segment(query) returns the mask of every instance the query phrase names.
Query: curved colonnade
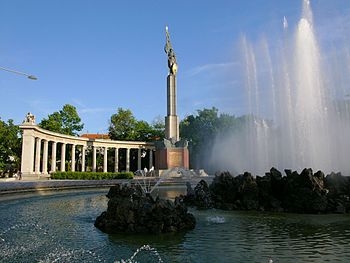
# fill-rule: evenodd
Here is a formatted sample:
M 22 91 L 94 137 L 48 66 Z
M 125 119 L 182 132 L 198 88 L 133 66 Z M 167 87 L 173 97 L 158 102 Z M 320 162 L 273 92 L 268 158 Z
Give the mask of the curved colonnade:
M 53 132 L 43 129 L 32 123 L 24 123 L 20 127 L 23 131 L 21 172 L 23 178 L 33 178 L 47 177 L 50 172 L 61 171 L 80 171 L 84 172 L 88 169 L 92 171 L 97 171 L 97 155 L 103 155 L 103 163 L 100 169 L 104 172 L 130 171 L 131 155 L 131 150 L 137 150 L 137 164 L 137 170 L 141 170 L 145 167 L 149 169 L 154 166 L 154 153 L 155 147 L 153 143 L 129 141 L 119 141 L 99 139 L 92 139 L 80 137 L 70 136 Z M 124 149 L 126 151 L 124 163 L 120 163 L 119 152 Z M 111 158 L 114 162 L 112 171 L 107 169 L 110 168 L 108 155 L 114 153 L 114 158 Z M 91 166 L 87 166 L 86 156 L 92 152 L 92 161 Z M 142 162 L 141 160 L 145 153 L 148 155 L 148 163 L 141 167 Z

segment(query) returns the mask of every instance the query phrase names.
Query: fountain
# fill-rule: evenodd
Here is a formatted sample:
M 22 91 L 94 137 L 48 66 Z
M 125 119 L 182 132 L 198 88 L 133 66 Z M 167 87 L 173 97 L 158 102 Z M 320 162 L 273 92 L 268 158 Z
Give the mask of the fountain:
M 266 39 L 255 49 L 244 36 L 241 42 L 244 65 L 245 83 L 249 116 L 245 130 L 218 138 L 214 151 L 213 161 L 222 169 L 240 173 L 246 171 L 262 175 L 271 168 L 301 170 L 307 166 L 327 173 L 338 171 L 348 174 L 350 170 L 347 159 L 350 153 L 350 117 L 349 104 L 346 100 L 346 94 L 347 82 L 334 81 L 336 77 L 334 70 L 327 68 L 327 58 L 322 56 L 315 32 L 310 1 L 304 0 L 302 15 L 291 38 L 290 27 L 285 17 L 283 21 L 284 28 L 282 45 L 276 40 L 270 49 Z M 272 50 L 279 50 L 272 54 Z
M 96 216 L 107 208 L 106 188 L 70 191 L 65 190 L 4 196 L 0 195 L 0 262 L 214 262 L 295 262 L 326 261 L 350 262 L 349 244 L 350 240 L 349 214 L 313 215 L 304 215 L 247 211 L 200 210 L 190 209 L 196 220 L 196 227 L 184 234 L 170 233 L 155 236 L 147 234 L 106 234 L 93 226 Z M 247 69 L 247 92 L 249 96 L 251 119 L 241 137 L 225 138 L 225 144 L 231 141 L 230 153 L 240 149 L 233 158 L 231 154 L 226 154 L 216 161 L 225 170 L 227 161 L 233 163 L 232 169 L 243 170 L 268 171 L 274 163 L 279 168 L 311 166 L 315 169 L 337 169 L 345 171 L 348 166 L 343 156 L 347 157 L 350 144 L 345 135 L 349 134 L 349 124 L 343 120 L 350 117 L 349 111 L 341 111 L 342 107 L 334 102 L 335 90 L 325 84 L 325 72 L 321 62 L 319 50 L 313 28 L 309 1 L 304 1 L 303 19 L 299 23 L 294 40 L 295 53 L 289 52 L 288 44 L 276 64 L 270 53 L 267 42 L 263 42 L 263 54 L 268 64 L 269 90 L 274 125 L 259 117 L 264 111 L 264 104 L 259 95 L 263 91 L 258 72 L 259 67 L 256 54 L 246 39 L 242 41 Z M 242 180 L 249 189 L 237 187 L 239 191 L 257 189 L 248 187 L 255 184 L 257 177 L 245 176 Z M 141 182 L 145 193 L 152 193 L 155 186 L 143 177 Z M 158 184 L 156 188 L 169 193 L 171 187 Z M 280 190 L 279 175 L 275 181 L 275 189 Z M 284 19 L 285 31 L 289 30 L 288 19 Z M 217 154 L 224 149 L 222 145 Z M 275 64 L 279 69 L 271 67 Z
M 156 262 L 163 263 L 163 261 L 160 256 L 156 249 L 155 249 L 148 245 L 144 245 L 135 251 L 135 252 L 130 258 L 126 260 L 122 259 L 120 261 L 116 261 L 116 263 L 129 263 L 138 262 L 136 261 L 135 260 L 137 256 L 138 256 L 140 252 L 145 251 L 150 251 L 152 255 L 154 255 L 157 259 L 158 260 L 153 262 Z

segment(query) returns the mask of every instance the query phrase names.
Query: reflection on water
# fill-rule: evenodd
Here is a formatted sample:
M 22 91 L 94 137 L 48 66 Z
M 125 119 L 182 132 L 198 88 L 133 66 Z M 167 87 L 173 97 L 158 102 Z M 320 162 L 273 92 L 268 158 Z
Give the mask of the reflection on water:
M 187 191 L 187 187 L 184 185 L 174 185 L 170 186 L 162 186 L 158 187 L 152 192 L 152 196 L 156 197 L 157 196 L 168 199 L 174 200 L 175 198 L 176 197 L 180 195 L 186 195 Z
M 189 262 L 267 262 L 271 259 L 275 262 L 323 262 L 327 261 L 350 262 L 350 215 L 307 215 L 242 212 L 231 212 L 215 210 L 206 211 L 198 210 L 191 210 L 197 220 L 196 228 L 191 232 L 176 234 L 166 234 L 158 236 L 136 235 L 107 235 L 95 228 L 93 224 L 95 219 L 101 212 L 106 210 L 107 202 L 106 194 L 109 189 L 98 189 L 100 190 L 52 192 L 46 195 L 23 195 L 18 198 L 10 198 L 0 201 L 0 262 L 121 262 L 130 259 L 139 262 Z

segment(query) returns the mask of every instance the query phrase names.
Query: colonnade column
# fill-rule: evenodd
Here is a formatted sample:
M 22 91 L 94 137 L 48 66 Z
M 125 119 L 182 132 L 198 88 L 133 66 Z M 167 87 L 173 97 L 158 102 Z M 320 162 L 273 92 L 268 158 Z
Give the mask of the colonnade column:
M 48 160 L 48 140 L 44 140 L 43 156 L 42 163 L 42 172 L 43 174 L 47 174 Z
M 97 147 L 93 146 L 93 154 L 92 167 L 92 171 L 95 172 L 96 172 L 96 148 Z
M 118 170 L 119 164 L 119 157 L 118 153 L 119 149 L 117 148 L 115 148 L 115 161 L 114 168 L 114 172 L 118 172 L 119 168 Z
M 84 172 L 85 172 L 85 161 L 86 147 L 84 146 L 82 146 L 82 151 L 81 155 L 82 153 L 81 159 L 82 157 L 81 162 L 81 166 L 82 164 L 81 171 Z
M 137 165 L 137 169 L 140 170 L 141 170 L 141 150 L 139 147 L 138 152 Z
M 150 170 L 153 166 L 153 151 L 151 148 L 149 151 L 149 168 Z
M 41 148 L 41 140 L 40 138 L 36 138 L 36 145 L 35 162 L 35 172 L 36 174 L 40 174 L 40 164 Z
M 61 150 L 61 163 L 60 170 L 61 172 L 65 172 L 65 162 L 66 148 L 66 144 L 64 143 L 62 143 Z
M 107 168 L 108 154 L 108 147 L 104 147 L 104 161 L 103 168 L 103 172 L 107 172 L 108 168 L 107 170 L 108 166 Z
M 129 172 L 130 170 L 130 149 L 128 148 L 126 148 L 126 172 Z
M 34 170 L 34 163 L 35 143 L 35 136 L 34 138 L 33 133 L 31 130 L 23 129 L 22 143 L 21 172 L 24 174 L 33 174 Z
M 55 172 L 56 170 L 56 156 L 57 148 L 57 144 L 56 142 L 52 142 L 51 161 L 51 172 Z
M 76 160 L 75 155 L 75 151 L 76 145 L 72 144 L 71 155 L 71 171 L 74 172 L 75 170 L 75 164 Z

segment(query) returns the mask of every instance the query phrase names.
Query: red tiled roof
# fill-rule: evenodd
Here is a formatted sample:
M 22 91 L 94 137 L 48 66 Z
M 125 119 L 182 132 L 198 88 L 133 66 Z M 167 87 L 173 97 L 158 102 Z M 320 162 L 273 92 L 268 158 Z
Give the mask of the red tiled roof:
M 90 139 L 107 139 L 109 140 L 110 138 L 108 134 L 83 134 L 79 136 L 82 137 Z

